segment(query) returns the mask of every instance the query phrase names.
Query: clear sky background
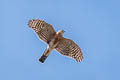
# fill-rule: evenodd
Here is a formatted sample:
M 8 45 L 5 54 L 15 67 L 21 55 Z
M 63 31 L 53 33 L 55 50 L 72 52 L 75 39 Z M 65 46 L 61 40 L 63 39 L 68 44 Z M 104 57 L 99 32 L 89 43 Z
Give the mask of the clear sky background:
M 0 80 L 120 80 L 120 0 L 0 0 Z M 29 28 L 28 29 L 27 23 L 29 19 L 41 19 L 53 25 L 56 31 L 62 29 L 66 31 L 64 35 L 66 37 L 73 40 L 81 47 L 83 53 L 84 59 L 80 64 L 76 62 L 70 58 L 64 57 L 57 52 L 53 50 L 50 55 L 47 59 L 43 65 L 38 60 L 47 46 L 46 44 L 39 40 L 35 33 Z

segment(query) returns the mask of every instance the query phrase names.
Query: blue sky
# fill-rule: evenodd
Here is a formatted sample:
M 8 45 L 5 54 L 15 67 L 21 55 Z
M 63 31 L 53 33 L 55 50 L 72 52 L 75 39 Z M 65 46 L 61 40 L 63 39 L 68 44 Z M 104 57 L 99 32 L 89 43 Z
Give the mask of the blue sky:
M 120 0 L 0 0 L 0 56 L 0 80 L 119 80 L 120 78 L 119 73 L 120 75 L 120 18 Z M 83 54 L 84 58 L 81 63 L 77 63 L 70 58 L 64 57 L 57 52 L 53 50 L 50 55 L 47 59 L 43 65 L 38 60 L 47 46 L 47 45 L 40 41 L 34 32 L 29 28 L 28 29 L 27 23 L 29 19 L 41 19 L 53 25 L 56 31 L 62 29 L 66 31 L 64 35 L 65 37 L 73 40 L 81 47 Z

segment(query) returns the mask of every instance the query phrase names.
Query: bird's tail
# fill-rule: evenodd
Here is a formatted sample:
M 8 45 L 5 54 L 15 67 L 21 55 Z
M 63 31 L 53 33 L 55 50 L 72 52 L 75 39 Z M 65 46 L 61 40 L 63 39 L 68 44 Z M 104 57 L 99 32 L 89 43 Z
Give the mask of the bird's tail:
M 49 55 L 52 49 L 48 48 L 47 48 L 39 59 L 40 62 L 43 63 L 44 63 L 44 62 Z

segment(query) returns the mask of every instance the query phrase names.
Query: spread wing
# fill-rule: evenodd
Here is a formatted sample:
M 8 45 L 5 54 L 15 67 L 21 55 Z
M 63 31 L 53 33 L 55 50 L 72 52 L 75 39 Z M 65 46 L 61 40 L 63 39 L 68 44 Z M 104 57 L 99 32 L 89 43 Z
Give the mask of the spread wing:
M 69 39 L 63 38 L 58 44 L 55 49 L 62 54 L 66 56 L 70 57 L 74 59 L 78 62 L 82 61 L 83 58 L 82 53 L 80 47 L 71 40 Z
M 56 32 L 55 31 L 52 26 L 52 25 L 49 24 L 44 21 L 37 19 L 32 19 L 34 20 L 29 20 L 28 25 L 28 26 L 34 30 L 42 41 L 46 42 L 48 44 L 50 41 L 54 36 Z

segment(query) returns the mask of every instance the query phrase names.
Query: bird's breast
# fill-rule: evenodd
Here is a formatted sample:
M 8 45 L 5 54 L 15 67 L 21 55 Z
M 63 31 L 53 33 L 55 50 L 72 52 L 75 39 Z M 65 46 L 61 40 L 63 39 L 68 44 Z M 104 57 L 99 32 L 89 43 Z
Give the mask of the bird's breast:
M 49 47 L 55 48 L 56 47 L 60 40 L 61 39 L 57 36 L 54 36 L 54 39 L 53 37 L 49 44 Z

